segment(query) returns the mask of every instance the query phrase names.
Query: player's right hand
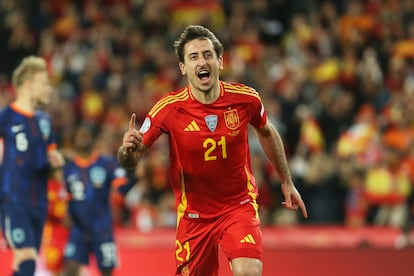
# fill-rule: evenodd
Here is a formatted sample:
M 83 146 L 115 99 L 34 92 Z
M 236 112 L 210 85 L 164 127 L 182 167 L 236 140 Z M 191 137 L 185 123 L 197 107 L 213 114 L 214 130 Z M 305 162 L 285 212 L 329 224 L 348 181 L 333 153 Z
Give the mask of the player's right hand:
M 131 116 L 129 123 L 129 127 L 128 131 L 124 133 L 122 145 L 124 151 L 129 152 L 134 152 L 141 148 L 142 146 L 143 134 L 137 130 L 136 129 L 136 115 L 134 112 Z

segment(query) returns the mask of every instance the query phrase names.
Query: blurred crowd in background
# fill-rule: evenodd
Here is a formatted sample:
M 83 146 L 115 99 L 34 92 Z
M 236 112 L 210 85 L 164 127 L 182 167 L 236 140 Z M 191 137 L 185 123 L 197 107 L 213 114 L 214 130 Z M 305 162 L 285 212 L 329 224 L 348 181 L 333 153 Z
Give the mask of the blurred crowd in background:
M 309 219 L 303 220 L 295 213 L 281 208 L 282 199 L 278 178 L 263 154 L 253 132 L 251 138 L 252 165 L 260 193 L 260 214 L 264 225 L 332 224 L 356 227 L 367 225 L 384 225 L 406 228 L 413 212 L 412 191 L 414 180 L 414 0 L 309 0 L 303 1 L 281 0 L 212 0 L 208 1 L 198 0 L 1 0 L 0 5 L 0 107 L 5 105 L 15 97 L 10 82 L 11 72 L 25 55 L 36 54 L 47 60 L 56 92 L 50 110 L 60 146 L 65 154 L 70 155 L 73 132 L 80 123 L 89 122 L 95 129 L 97 150 L 114 156 L 128 124 L 131 113 L 136 112 L 139 124 L 153 104 L 165 93 L 186 85 L 179 71 L 172 44 L 185 25 L 201 24 L 211 29 L 224 44 L 224 68 L 220 79 L 231 82 L 242 82 L 255 88 L 260 93 L 270 120 L 276 125 L 284 140 L 294 180 L 308 208 Z M 147 231 L 159 227 L 175 227 L 175 203 L 168 182 L 168 150 L 165 136 L 151 150 L 142 161 L 144 169 L 138 182 L 125 198 L 113 197 L 116 224 Z

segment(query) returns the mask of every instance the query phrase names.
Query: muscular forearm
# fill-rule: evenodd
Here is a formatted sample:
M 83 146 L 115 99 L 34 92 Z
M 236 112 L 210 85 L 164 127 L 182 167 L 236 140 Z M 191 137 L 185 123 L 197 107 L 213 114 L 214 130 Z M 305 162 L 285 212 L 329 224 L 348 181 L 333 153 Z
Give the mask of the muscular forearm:
M 291 180 L 290 170 L 289 169 L 284 147 L 283 142 L 279 134 L 272 124 L 268 123 L 263 130 L 258 130 L 258 134 L 259 140 L 264 151 L 266 155 L 273 165 L 278 173 L 280 178 L 282 182 L 289 181 Z

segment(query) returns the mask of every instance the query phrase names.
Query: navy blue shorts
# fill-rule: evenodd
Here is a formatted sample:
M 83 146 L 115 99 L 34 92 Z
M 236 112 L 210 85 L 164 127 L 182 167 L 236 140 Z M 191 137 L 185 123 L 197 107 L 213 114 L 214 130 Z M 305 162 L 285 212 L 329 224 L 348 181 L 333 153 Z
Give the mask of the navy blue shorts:
M 97 236 L 89 237 L 76 227 L 72 227 L 70 234 L 69 239 L 64 252 L 65 260 L 71 260 L 76 261 L 84 265 L 89 265 L 89 258 L 90 254 L 94 254 L 98 266 L 100 270 L 112 269 L 116 267 L 118 262 L 118 255 L 116 246 L 113 238 L 109 238 L 103 239 Z
M 2 204 L 0 207 L 0 222 L 4 237 L 11 248 L 17 248 L 34 247 L 38 252 L 41 244 L 42 234 L 47 213 L 46 210 L 42 210 L 11 204 Z

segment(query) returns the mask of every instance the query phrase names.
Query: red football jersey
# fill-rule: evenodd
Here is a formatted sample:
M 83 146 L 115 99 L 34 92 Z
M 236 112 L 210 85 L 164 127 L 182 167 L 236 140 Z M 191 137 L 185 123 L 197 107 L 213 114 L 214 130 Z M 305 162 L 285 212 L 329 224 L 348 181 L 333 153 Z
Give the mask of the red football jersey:
M 177 91 L 169 93 L 160 99 L 149 112 L 141 127 L 144 137 L 143 143 L 147 146 L 151 145 L 164 133 L 169 136 L 170 156 L 170 179 L 176 198 L 176 205 L 179 219 L 184 216 L 196 219 L 210 219 L 238 206 L 249 203 L 256 204 L 256 199 L 258 192 L 251 168 L 250 161 L 248 139 L 248 123 L 257 128 L 262 128 L 266 122 L 266 114 L 259 95 L 253 88 L 240 84 L 233 84 L 225 82 L 220 82 L 221 89 L 219 98 L 212 104 L 202 104 L 193 97 L 188 86 Z

